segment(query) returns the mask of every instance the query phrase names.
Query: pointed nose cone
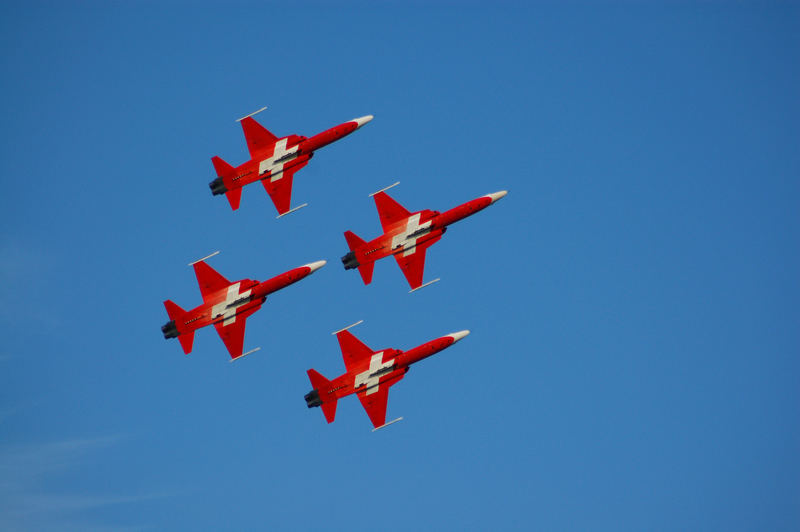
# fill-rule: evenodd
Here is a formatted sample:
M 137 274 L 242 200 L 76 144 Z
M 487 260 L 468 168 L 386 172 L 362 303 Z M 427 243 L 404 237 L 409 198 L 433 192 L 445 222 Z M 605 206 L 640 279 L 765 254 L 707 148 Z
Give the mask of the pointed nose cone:
M 312 273 L 319 269 L 325 265 L 326 265 L 327 261 L 323 260 L 322 260 L 304 265 L 310 268 L 310 272 L 308 273 Z
M 454 339 L 454 344 L 465 337 L 470 334 L 470 330 L 464 330 L 457 332 L 446 335 Z
M 500 199 L 506 196 L 507 192 L 506 190 L 504 190 L 497 192 L 488 194 L 485 196 L 490 198 L 492 204 L 499 200 Z
M 367 115 L 362 117 L 351 120 L 352 122 L 356 122 L 357 126 L 357 129 L 361 127 L 372 120 L 374 118 L 373 115 Z

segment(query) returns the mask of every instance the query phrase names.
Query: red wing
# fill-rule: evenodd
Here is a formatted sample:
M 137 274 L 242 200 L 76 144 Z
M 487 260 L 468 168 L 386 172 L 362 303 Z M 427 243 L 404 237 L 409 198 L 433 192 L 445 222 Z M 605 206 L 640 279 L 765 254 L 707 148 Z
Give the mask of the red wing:
M 307 164 L 307 161 L 291 167 L 279 174 L 280 178 L 273 181 L 271 177 L 262 180 L 265 189 L 269 195 L 280 215 L 287 213 L 290 209 L 293 177 L 296 172 Z
M 194 269 L 202 296 L 205 302 L 213 294 L 230 286 L 232 283 L 203 261 L 194 264 Z
M 404 374 L 402 374 L 393 379 L 380 384 L 377 390 L 370 394 L 363 392 L 357 394 L 360 401 L 375 428 L 377 428 L 385 424 L 389 388 L 403 378 Z
M 350 371 L 364 361 L 370 358 L 374 351 L 363 343 L 348 331 L 344 330 L 336 334 L 340 347 L 346 368 Z
M 411 214 L 402 206 L 384 192 L 380 192 L 374 195 L 376 206 L 382 227 L 385 233 L 394 223 L 407 219 Z
M 424 271 L 425 255 L 427 248 L 440 239 L 441 234 L 416 246 L 411 254 L 403 256 L 405 252 L 400 252 L 394 255 L 399 266 L 406 278 L 412 290 L 418 288 L 422 285 Z
M 246 319 L 260 308 L 260 305 L 236 315 L 234 322 L 224 325 L 224 321 L 219 321 L 214 324 L 217 331 L 228 351 L 232 359 L 236 359 L 242 355 L 245 330 Z
M 278 139 L 275 135 L 262 126 L 251 117 L 248 117 L 241 120 L 243 131 L 251 158 L 255 158 L 258 153 L 263 152 L 265 148 L 275 144 Z

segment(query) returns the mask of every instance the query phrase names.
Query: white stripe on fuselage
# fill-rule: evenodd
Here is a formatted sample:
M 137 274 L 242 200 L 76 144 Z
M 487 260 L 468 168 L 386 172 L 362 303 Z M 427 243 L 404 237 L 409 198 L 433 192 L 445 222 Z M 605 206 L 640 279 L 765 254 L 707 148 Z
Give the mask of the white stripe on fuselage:
M 428 228 L 431 224 L 431 219 L 421 225 L 419 222 L 421 216 L 420 212 L 409 217 L 406 227 L 404 231 L 394 236 L 392 240 L 392 249 L 393 251 L 400 247 L 404 249 L 403 256 L 407 256 L 415 252 L 417 239 L 424 235 L 419 235 L 409 238 L 410 235 L 421 229 Z
M 259 165 L 259 177 L 269 172 L 271 177 L 270 181 L 274 182 L 282 177 L 283 173 L 284 165 L 293 158 L 290 158 L 277 163 L 275 161 L 288 154 L 295 153 L 298 149 L 299 145 L 286 149 L 288 138 L 284 138 L 277 141 L 274 146 L 273 156 L 261 161 Z
M 236 322 L 236 309 L 248 301 L 244 301 L 236 305 L 229 305 L 239 299 L 247 298 L 250 294 L 252 290 L 247 290 L 239 294 L 239 288 L 241 283 L 237 282 L 228 287 L 225 300 L 217 304 L 212 307 L 212 319 L 217 319 L 224 315 L 223 326 Z
M 366 385 L 367 389 L 366 396 L 379 391 L 379 384 L 381 375 L 373 375 L 382 369 L 393 366 L 394 358 L 382 363 L 383 351 L 381 351 L 372 355 L 369 368 L 365 371 L 356 375 L 354 385 L 357 390 L 360 385 Z

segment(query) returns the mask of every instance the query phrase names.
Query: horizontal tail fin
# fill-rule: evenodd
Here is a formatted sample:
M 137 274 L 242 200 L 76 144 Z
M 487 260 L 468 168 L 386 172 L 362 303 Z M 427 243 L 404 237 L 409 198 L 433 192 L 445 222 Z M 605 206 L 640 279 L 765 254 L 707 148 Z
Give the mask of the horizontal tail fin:
M 184 332 L 182 333 L 177 331 L 177 325 L 179 322 L 182 326 L 187 312 L 179 306 L 170 300 L 166 300 L 164 303 L 165 308 L 172 323 L 185 354 L 188 354 L 192 351 L 194 335 L 194 331 Z
M 231 190 L 226 192 L 226 196 L 231 206 L 232 210 L 236 210 L 239 208 L 240 204 L 242 189 L 241 187 Z
M 357 260 L 357 256 L 359 252 L 366 244 L 366 242 L 351 231 L 346 231 L 344 235 L 350 249 L 353 254 L 352 258 Z M 374 267 L 374 261 L 371 261 L 365 264 L 358 264 L 358 269 L 364 283 L 366 285 L 370 284 L 372 279 Z M 348 267 L 346 263 L 345 267 Z
M 212 157 L 212 162 L 219 177 L 230 177 L 230 174 L 234 173 L 235 169 L 228 163 L 218 156 Z
M 369 263 L 359 266 L 358 269 L 359 272 L 365 285 L 370 284 L 372 279 L 375 262 L 369 262 Z
M 176 321 L 180 320 L 187 312 L 171 300 L 167 300 L 163 302 L 167 312 L 170 319 Z
M 331 388 L 331 382 L 317 371 L 313 369 L 309 369 L 307 373 L 311 382 L 312 388 L 317 392 L 319 405 L 313 405 L 309 403 L 309 407 L 314 406 L 320 406 L 328 423 L 332 423 L 335 418 L 337 403 L 337 399 L 334 394 L 333 399 L 328 399 L 328 392 Z
M 190 331 L 177 336 L 180 342 L 185 354 L 191 353 L 193 345 L 194 331 Z
M 363 247 L 367 243 L 351 231 L 347 230 L 344 234 L 346 240 L 349 247 L 351 251 L 355 251 L 359 248 Z

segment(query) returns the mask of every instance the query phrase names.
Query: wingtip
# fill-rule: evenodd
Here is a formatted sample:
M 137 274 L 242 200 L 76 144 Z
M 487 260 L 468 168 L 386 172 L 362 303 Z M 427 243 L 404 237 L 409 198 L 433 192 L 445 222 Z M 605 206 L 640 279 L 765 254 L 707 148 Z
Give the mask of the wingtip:
M 203 262 L 208 259 L 217 255 L 221 252 L 218 250 L 202 258 L 189 263 L 190 264 L 187 265 L 192 266 L 198 263 Z
M 251 117 L 267 109 L 267 106 L 263 106 L 263 107 L 256 111 L 242 117 L 236 120 L 236 122 L 240 122 L 247 118 Z
M 303 203 L 303 204 L 288 210 L 282 213 L 279 213 L 276 217 L 276 219 L 279 219 L 286 215 L 293 213 L 303 208 L 308 206 L 308 203 Z
M 333 332 L 330 334 L 335 335 L 349 329 L 362 323 L 363 323 L 364 320 L 362 319 L 348 326 Z
M 235 361 L 245 357 L 251 354 L 261 350 L 261 347 L 259 346 L 240 355 L 231 357 L 230 361 L 228 361 L 232 363 Z
M 372 429 L 372 432 L 376 432 L 378 430 L 386 427 L 395 423 L 403 420 L 405 418 L 401 417 L 397 418 L 382 425 L 378 426 L 377 426 Z

